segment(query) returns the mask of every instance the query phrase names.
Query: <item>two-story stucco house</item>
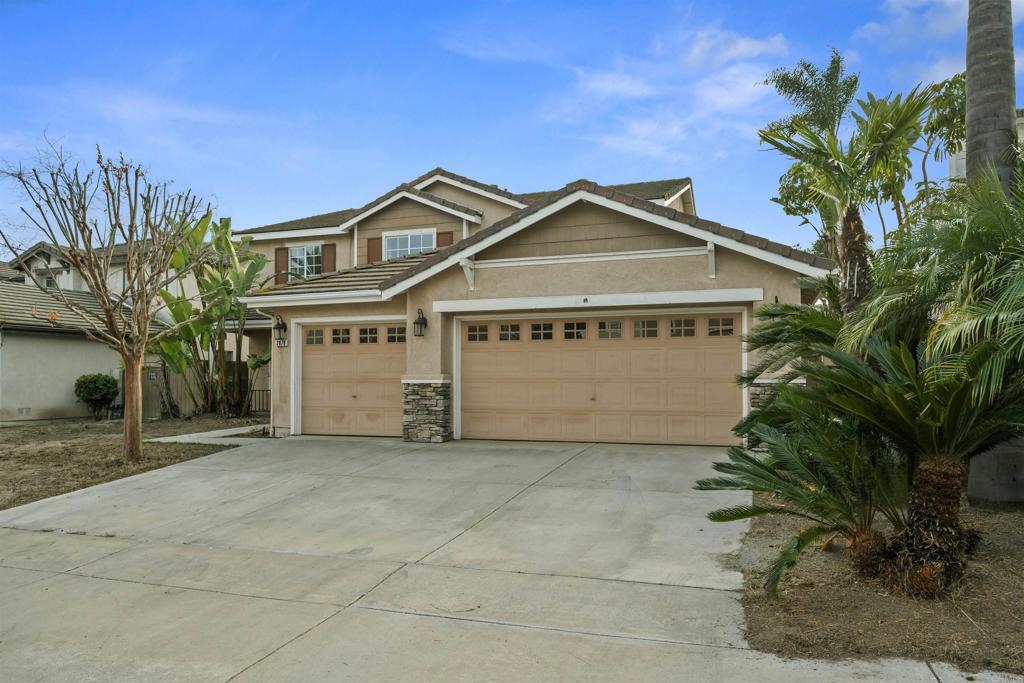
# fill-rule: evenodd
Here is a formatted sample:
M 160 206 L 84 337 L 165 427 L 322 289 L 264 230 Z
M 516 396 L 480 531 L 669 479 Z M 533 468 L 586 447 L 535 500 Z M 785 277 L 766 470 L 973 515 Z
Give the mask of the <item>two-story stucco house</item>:
M 748 361 L 741 337 L 748 329 L 754 307 L 762 301 L 800 302 L 802 293 L 794 281 L 800 274 L 823 275 L 832 267 L 825 259 L 696 216 L 690 179 L 604 187 L 583 179 L 551 192 L 517 194 L 437 168 L 394 189 L 362 207 L 244 231 L 276 265 L 277 284 L 250 294 L 246 303 L 276 320 L 276 341 L 272 366 L 273 424 L 294 434 L 400 435 L 418 441 L 475 438 L 704 444 L 735 443 L 731 429 L 748 408 L 750 397 L 734 381 Z

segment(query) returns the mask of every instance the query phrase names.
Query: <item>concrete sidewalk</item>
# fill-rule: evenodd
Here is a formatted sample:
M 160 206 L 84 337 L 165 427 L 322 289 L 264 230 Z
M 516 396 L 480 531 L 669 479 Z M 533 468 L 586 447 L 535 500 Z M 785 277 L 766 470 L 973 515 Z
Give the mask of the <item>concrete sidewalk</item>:
M 714 507 L 747 499 L 742 493 L 698 494 L 690 489 L 721 451 L 712 448 L 461 441 L 428 446 L 386 439 L 295 437 L 287 439 L 245 439 L 242 447 L 122 480 L 0 512 L 0 667 L 4 680 L 85 681 L 787 681 L 1019 681 L 993 673 L 966 677 L 944 665 L 906 661 L 854 662 L 790 661 L 748 650 L 743 634 L 740 574 L 723 569 L 720 558 L 739 547 L 743 524 L 712 524 L 703 516 Z

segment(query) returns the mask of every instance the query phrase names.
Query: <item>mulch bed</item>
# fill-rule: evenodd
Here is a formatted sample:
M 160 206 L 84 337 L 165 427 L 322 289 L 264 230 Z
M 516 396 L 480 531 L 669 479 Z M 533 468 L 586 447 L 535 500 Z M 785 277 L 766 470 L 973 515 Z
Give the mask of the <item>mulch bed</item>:
M 964 578 L 947 597 L 936 600 L 917 599 L 888 592 L 879 581 L 857 576 L 838 544 L 828 549 L 812 549 L 783 577 L 778 598 L 771 601 L 763 591 L 764 572 L 780 547 L 800 525 L 798 520 L 762 517 L 755 520 L 740 552 L 729 560 L 745 573 L 747 588 L 743 600 L 747 621 L 747 638 L 753 648 L 787 657 L 840 659 L 897 657 L 950 662 L 968 671 L 988 669 L 1024 674 L 1024 510 L 992 510 L 964 507 L 963 522 L 982 534 L 978 549 L 971 558 Z
M 144 443 L 144 460 L 139 463 L 125 463 L 120 460 L 122 423 L 118 421 L 61 421 L 0 428 L 0 510 L 214 453 L 229 447 L 203 444 L 180 444 Z M 187 420 L 162 420 L 143 423 L 143 437 L 149 438 L 237 427 L 261 423 L 260 418 L 225 419 L 217 417 L 200 417 Z

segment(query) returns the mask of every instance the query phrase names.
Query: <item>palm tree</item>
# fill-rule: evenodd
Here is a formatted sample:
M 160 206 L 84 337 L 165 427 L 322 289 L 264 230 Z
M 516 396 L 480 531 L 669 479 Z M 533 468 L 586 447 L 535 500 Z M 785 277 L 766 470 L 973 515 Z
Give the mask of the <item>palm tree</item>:
M 1009 194 L 1013 171 L 1013 165 L 1009 153 L 1015 138 L 1015 71 L 1013 45 L 1013 25 L 1011 0 L 970 0 L 968 17 L 966 89 L 967 97 L 966 125 L 967 177 L 969 182 L 977 179 L 989 167 L 994 167 L 1004 189 Z
M 811 189 L 815 194 L 834 205 L 836 215 L 841 217 L 837 251 L 842 291 L 842 308 L 844 315 L 850 315 L 871 288 L 870 250 L 860 208 L 868 201 L 873 185 L 892 164 L 894 155 L 905 152 L 920 134 L 922 117 L 929 105 L 932 90 L 916 88 L 905 96 L 899 95 L 881 99 L 872 97 L 859 101 L 861 112 L 854 114 L 858 128 L 845 145 L 834 133 L 817 131 L 798 119 L 792 123 L 792 132 L 770 129 L 760 131 L 761 140 L 787 156 L 813 170 L 814 178 Z
M 977 401 L 971 387 L 980 367 L 988 362 L 998 345 L 984 343 L 966 351 L 946 354 L 912 353 L 905 344 L 895 344 L 876 338 L 867 343 L 864 357 L 825 345 L 816 349 L 826 362 L 798 362 L 797 367 L 808 379 L 807 385 L 786 390 L 844 418 L 857 420 L 895 447 L 905 460 L 911 481 L 907 526 L 889 542 L 885 565 L 889 579 L 918 595 L 935 595 L 947 589 L 961 574 L 966 556 L 977 536 L 961 527 L 959 513 L 963 465 L 971 458 L 1014 436 L 1024 424 L 1024 380 L 1018 372 L 1008 377 L 999 393 Z

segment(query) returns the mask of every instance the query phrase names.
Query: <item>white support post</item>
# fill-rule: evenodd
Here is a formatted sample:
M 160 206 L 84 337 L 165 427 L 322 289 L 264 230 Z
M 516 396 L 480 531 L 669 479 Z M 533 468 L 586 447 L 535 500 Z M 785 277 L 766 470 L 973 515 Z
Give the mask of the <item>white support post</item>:
M 708 264 L 708 273 L 709 279 L 716 279 L 715 243 L 710 241 L 707 242 Z
M 462 239 L 465 239 L 469 237 L 469 231 L 468 222 L 464 217 L 462 220 Z
M 475 263 L 470 259 L 461 259 L 459 262 L 464 272 L 468 286 L 471 291 L 475 290 Z

